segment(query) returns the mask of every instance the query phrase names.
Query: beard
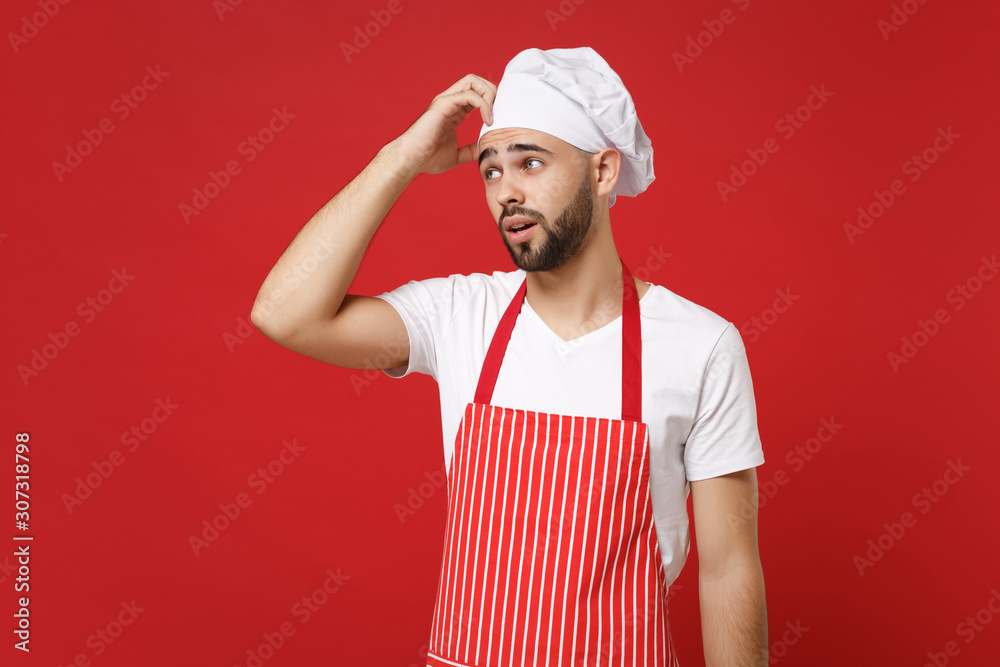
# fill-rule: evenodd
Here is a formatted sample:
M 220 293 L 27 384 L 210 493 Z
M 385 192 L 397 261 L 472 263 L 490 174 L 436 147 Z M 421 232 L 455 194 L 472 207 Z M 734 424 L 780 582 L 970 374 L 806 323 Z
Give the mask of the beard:
M 593 192 L 589 178 L 585 172 L 581 183 L 570 202 L 559 215 L 554 224 L 549 225 L 540 212 L 517 206 L 506 208 L 500 220 L 513 215 L 520 215 L 535 220 L 536 226 L 545 228 L 544 240 L 532 239 L 513 245 L 501 227 L 501 236 L 515 265 L 520 269 L 527 271 L 550 271 L 564 264 L 581 250 L 587 242 L 592 224 L 594 201 Z

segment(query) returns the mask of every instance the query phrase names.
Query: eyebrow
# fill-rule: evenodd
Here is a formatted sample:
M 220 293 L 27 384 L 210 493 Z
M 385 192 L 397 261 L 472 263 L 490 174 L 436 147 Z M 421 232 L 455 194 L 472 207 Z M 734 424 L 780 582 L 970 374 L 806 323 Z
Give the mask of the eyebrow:
M 551 155 L 555 154 L 554 153 L 535 144 L 527 143 L 512 143 L 507 146 L 507 153 L 536 152 Z M 497 151 L 493 147 L 483 150 L 479 157 L 479 166 L 486 159 L 497 155 Z

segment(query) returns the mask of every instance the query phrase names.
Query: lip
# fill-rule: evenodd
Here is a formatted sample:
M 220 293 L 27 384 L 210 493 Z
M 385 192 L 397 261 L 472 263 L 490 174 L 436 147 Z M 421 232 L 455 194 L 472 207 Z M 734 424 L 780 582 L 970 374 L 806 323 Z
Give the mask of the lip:
M 531 235 L 533 231 L 538 225 L 537 221 L 521 216 L 512 216 L 504 220 L 504 228 L 508 236 L 508 240 L 512 243 L 520 243 L 524 241 Z M 519 225 L 531 223 L 532 226 L 519 232 L 515 232 L 511 231 L 512 228 Z
M 510 232 L 513 227 L 523 224 L 533 223 L 537 225 L 537 221 L 523 216 L 512 216 L 507 218 L 506 218 L 503 224 L 505 231 Z
M 533 232 L 537 224 L 530 227 L 519 232 L 508 232 L 508 241 L 514 244 L 524 242 Z

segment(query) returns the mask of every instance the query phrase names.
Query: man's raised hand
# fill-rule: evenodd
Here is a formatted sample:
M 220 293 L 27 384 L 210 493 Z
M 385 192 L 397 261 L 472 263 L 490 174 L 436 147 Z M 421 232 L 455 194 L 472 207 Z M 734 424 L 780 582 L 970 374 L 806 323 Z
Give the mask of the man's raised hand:
M 481 77 L 469 73 L 435 98 L 425 112 L 396 140 L 397 156 L 414 176 L 420 173 L 434 174 L 444 172 L 453 167 L 476 159 L 476 143 L 458 147 L 457 128 L 469 113 L 478 108 L 484 123 L 493 124 L 492 106 L 497 90 L 496 85 Z

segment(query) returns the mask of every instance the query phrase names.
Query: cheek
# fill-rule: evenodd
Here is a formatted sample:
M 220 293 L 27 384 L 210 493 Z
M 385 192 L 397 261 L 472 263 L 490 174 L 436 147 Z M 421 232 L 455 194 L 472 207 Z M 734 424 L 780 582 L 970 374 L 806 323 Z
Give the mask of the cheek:
M 491 193 L 487 192 L 487 205 L 495 223 L 499 223 L 500 216 L 502 215 L 504 208 L 496 201 L 495 196 L 492 196 Z
M 539 209 L 548 216 L 554 211 L 561 210 L 566 204 L 577 184 L 565 173 L 556 174 L 551 172 L 543 179 L 539 179 L 538 186 L 534 193 L 534 198 Z
M 486 202 L 491 211 L 495 210 L 497 208 L 498 204 L 496 200 L 496 188 L 490 185 L 484 185 L 484 193 Z

